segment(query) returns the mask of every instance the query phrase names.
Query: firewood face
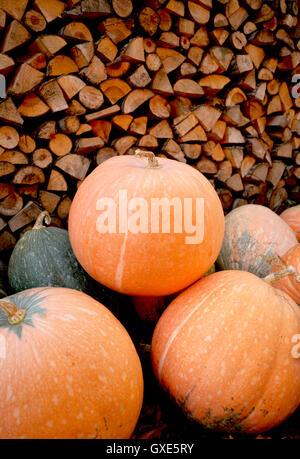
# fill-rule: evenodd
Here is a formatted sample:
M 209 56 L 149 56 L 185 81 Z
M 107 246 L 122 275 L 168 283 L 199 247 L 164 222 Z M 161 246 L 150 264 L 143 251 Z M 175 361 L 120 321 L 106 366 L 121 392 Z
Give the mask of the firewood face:
M 143 2 L 128 0 L 0 0 L 0 78 L 6 78 L 6 94 L 0 101 L 0 251 L 12 247 L 42 209 L 49 211 L 56 225 L 66 227 L 69 209 L 75 192 L 88 173 L 109 158 L 117 155 L 134 154 L 137 148 L 147 149 L 169 158 L 190 164 L 208 177 L 217 190 L 225 212 L 247 203 L 261 203 L 278 212 L 299 199 L 300 153 L 300 97 L 293 97 L 292 77 L 300 73 L 299 11 L 296 1 L 263 2 L 259 0 L 188 0 L 150 0 Z

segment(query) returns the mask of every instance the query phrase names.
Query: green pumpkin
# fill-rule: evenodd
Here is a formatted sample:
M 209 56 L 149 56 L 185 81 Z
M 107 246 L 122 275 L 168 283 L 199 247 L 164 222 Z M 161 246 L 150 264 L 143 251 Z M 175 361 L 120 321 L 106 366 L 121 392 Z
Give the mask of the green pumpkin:
M 8 285 L 7 274 L 8 267 L 7 267 L 6 263 L 1 260 L 0 261 L 0 298 L 3 298 L 7 296 L 7 289 Z
M 89 289 L 89 277 L 79 264 L 75 256 L 71 247 L 67 230 L 55 227 L 47 227 L 43 225 L 44 219 L 46 224 L 50 224 L 50 215 L 46 212 L 42 212 L 38 218 L 33 228 L 25 233 L 17 243 L 11 255 L 8 266 L 8 278 L 10 286 L 14 292 L 18 292 L 35 287 L 64 287 L 87 292 Z

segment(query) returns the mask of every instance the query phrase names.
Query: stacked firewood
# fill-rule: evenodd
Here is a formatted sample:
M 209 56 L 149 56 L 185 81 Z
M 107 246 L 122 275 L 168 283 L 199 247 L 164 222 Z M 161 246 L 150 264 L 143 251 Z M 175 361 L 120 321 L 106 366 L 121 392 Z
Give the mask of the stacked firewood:
M 300 23 L 297 0 L 151 0 L 145 1 L 135 0 L 0 0 L 0 74 L 6 78 L 7 94 L 0 102 L 0 251 L 12 248 L 22 233 L 30 227 L 42 208 L 49 211 L 54 225 L 65 227 L 72 198 L 81 182 L 98 165 L 114 155 L 133 154 L 138 147 L 190 164 L 207 176 L 218 192 L 225 211 L 247 203 L 259 203 L 278 211 L 300 200 L 300 87 L 297 95 L 296 75 L 300 73 Z

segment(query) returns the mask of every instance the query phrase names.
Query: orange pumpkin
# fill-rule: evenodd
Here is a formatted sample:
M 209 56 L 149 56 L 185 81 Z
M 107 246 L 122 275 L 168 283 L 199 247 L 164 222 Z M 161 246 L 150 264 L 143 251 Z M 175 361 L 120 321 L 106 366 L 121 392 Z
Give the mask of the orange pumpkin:
M 221 247 L 224 231 L 224 217 L 221 203 L 214 189 L 207 179 L 196 169 L 186 164 L 161 157 L 149 160 L 132 155 L 126 155 L 112 158 L 99 165 L 84 181 L 77 192 L 71 206 L 69 218 L 69 231 L 71 244 L 78 261 L 89 274 L 100 283 L 116 291 L 135 296 L 165 296 L 181 290 L 200 278 L 214 263 Z M 192 220 L 194 227 L 190 226 Z
M 163 313 L 155 329 L 151 346 L 153 369 L 161 385 L 182 408 L 188 416 L 210 429 L 231 432 L 259 433 L 268 430 L 279 424 L 297 408 L 300 402 L 300 347 L 299 343 L 300 325 L 300 309 L 292 299 L 253 274 L 243 271 L 221 271 L 200 280 L 177 297 Z
M 225 231 L 223 243 L 217 262 L 222 269 L 244 270 L 255 274 L 260 277 L 265 277 L 271 271 L 271 265 L 266 259 L 277 255 L 282 256 L 291 248 L 297 244 L 296 236 L 289 226 L 274 212 L 268 208 L 260 205 L 249 204 L 235 209 L 228 213 L 225 219 Z
M 70 439 L 83 438 L 127 439 L 132 435 L 141 409 L 143 394 L 143 379 L 140 361 L 128 333 L 108 309 L 84 293 L 66 288 L 45 287 L 27 290 L 0 300 L 0 439 Z
M 287 209 L 280 214 L 280 216 L 292 229 L 295 233 L 298 240 L 300 243 L 300 205 L 296 205 Z
M 276 274 L 283 268 L 279 266 L 272 268 L 271 273 L 275 273 L 275 281 L 272 285 L 276 288 L 278 288 L 288 294 L 296 303 L 300 305 L 300 244 L 297 244 L 285 254 L 282 258 L 283 261 L 287 267 L 291 266 L 295 269 L 295 273 L 299 276 L 291 275 L 285 276 L 276 280 Z

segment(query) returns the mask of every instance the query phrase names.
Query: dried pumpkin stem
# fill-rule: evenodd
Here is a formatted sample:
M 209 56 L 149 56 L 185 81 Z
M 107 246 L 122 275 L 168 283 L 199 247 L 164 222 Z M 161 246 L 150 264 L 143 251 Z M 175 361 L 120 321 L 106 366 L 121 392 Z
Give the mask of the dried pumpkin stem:
M 51 223 L 51 219 L 50 215 L 48 211 L 44 211 L 42 212 L 41 212 L 37 218 L 37 219 L 33 228 L 34 229 L 40 229 L 44 228 L 44 221 L 46 225 L 49 225 Z
M 9 324 L 12 325 L 16 325 L 23 321 L 26 315 L 26 309 L 23 309 L 19 308 L 14 304 L 6 300 L 0 300 L 0 310 L 4 312 L 7 315 Z
M 151 168 L 159 168 L 160 166 L 156 157 L 154 153 L 149 151 L 138 149 L 135 152 L 136 155 L 142 158 L 142 157 L 146 157 L 148 160 L 148 167 Z
M 263 256 L 263 258 L 271 264 L 280 268 L 280 270 L 272 273 L 263 278 L 264 281 L 270 284 L 285 277 L 286 276 L 293 276 L 296 281 L 296 282 L 300 282 L 300 275 L 298 274 L 293 266 L 289 266 L 280 256 L 271 257 L 267 257 Z

